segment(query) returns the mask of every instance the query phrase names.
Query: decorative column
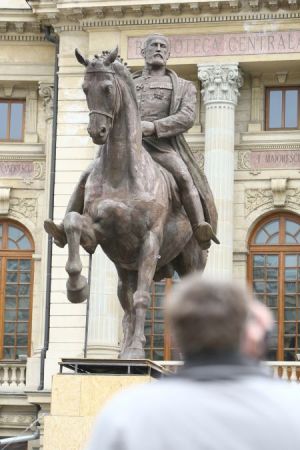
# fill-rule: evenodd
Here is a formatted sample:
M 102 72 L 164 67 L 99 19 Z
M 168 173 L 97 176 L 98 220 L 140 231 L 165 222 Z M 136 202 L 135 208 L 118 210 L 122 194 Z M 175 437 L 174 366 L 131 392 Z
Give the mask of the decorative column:
M 198 76 L 202 84 L 202 94 L 206 108 L 205 129 L 205 164 L 204 169 L 214 196 L 218 213 L 218 230 L 217 234 L 220 241 L 220 245 L 213 244 L 209 252 L 208 264 L 205 273 L 222 278 L 231 278 L 233 261 L 233 198 L 234 176 L 234 131 L 235 109 L 239 93 L 239 89 L 243 83 L 242 75 L 237 64 L 198 64 Z
M 104 358 L 117 358 L 119 350 L 120 319 L 122 314 L 117 295 L 117 286 L 118 278 L 116 270 L 113 264 L 104 253 L 99 246 L 93 256 L 92 265 L 92 269 L 89 311 L 89 321 L 88 336 L 87 357 Z

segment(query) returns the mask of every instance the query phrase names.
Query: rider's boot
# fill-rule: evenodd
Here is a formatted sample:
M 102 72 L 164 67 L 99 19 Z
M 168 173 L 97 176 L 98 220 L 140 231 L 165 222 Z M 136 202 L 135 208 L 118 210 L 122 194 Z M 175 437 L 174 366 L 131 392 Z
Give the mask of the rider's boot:
M 202 221 L 194 230 L 194 235 L 198 243 L 202 250 L 204 250 L 208 249 L 211 245 L 211 240 L 213 240 L 216 244 L 220 244 L 220 242 L 213 231 L 212 227 L 211 226 L 208 222 Z
M 57 225 L 50 219 L 46 219 L 44 222 L 44 228 L 46 232 L 54 238 L 54 243 L 58 246 L 62 248 L 66 245 L 67 241 L 66 235 L 64 230 L 64 226 L 63 223 L 57 224 Z

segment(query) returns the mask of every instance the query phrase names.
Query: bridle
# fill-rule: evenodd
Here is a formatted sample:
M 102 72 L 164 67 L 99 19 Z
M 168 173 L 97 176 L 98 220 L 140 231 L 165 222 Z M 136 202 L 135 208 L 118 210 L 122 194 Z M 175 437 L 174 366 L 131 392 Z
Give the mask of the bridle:
M 111 126 L 113 126 L 114 121 L 117 110 L 119 105 L 118 104 L 118 93 L 120 100 L 122 94 L 120 85 L 115 72 L 112 70 L 101 70 L 97 69 L 99 70 L 90 70 L 87 72 L 97 72 L 108 73 L 113 74 L 114 86 L 116 90 L 115 101 L 113 111 L 111 115 L 110 113 L 100 110 L 91 110 L 88 115 L 96 114 L 105 116 L 111 119 Z

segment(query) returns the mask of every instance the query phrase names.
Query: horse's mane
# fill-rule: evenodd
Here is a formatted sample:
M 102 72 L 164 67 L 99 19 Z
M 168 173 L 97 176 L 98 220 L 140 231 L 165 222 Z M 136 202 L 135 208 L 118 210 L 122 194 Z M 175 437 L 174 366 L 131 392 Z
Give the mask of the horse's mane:
M 137 108 L 138 108 L 137 98 L 136 95 L 136 91 L 132 76 L 132 75 L 128 67 L 126 62 L 118 55 L 115 59 L 111 64 L 111 66 L 116 74 L 117 75 L 127 84 L 130 90 L 130 92 L 135 103 Z M 101 56 L 97 55 L 95 55 L 95 57 L 91 62 L 90 64 L 97 64 L 97 65 L 105 59 L 110 53 L 109 51 L 103 51 Z
M 120 61 L 116 61 L 112 64 L 115 71 L 120 77 L 122 79 L 123 79 L 128 86 L 130 90 L 133 99 L 135 103 L 137 108 L 138 108 L 135 85 L 133 80 L 132 75 L 127 66 L 123 64 L 120 59 Z

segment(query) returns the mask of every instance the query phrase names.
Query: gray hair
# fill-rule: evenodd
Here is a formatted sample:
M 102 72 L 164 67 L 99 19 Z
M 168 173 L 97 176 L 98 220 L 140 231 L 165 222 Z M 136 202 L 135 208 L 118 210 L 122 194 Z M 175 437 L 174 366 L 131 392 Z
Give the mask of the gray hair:
M 161 34 L 157 33 L 152 33 L 154 34 L 148 35 L 143 44 L 143 51 L 151 41 L 157 38 L 161 38 L 165 41 L 168 46 L 169 50 L 170 48 L 170 43 L 168 37 L 165 36 Z
M 234 352 L 239 351 L 241 344 L 251 298 L 246 288 L 232 282 L 203 279 L 200 274 L 194 274 L 187 277 L 176 286 L 169 296 L 166 306 L 166 313 L 176 341 L 185 357 L 189 358 L 196 354 L 207 353 Z

